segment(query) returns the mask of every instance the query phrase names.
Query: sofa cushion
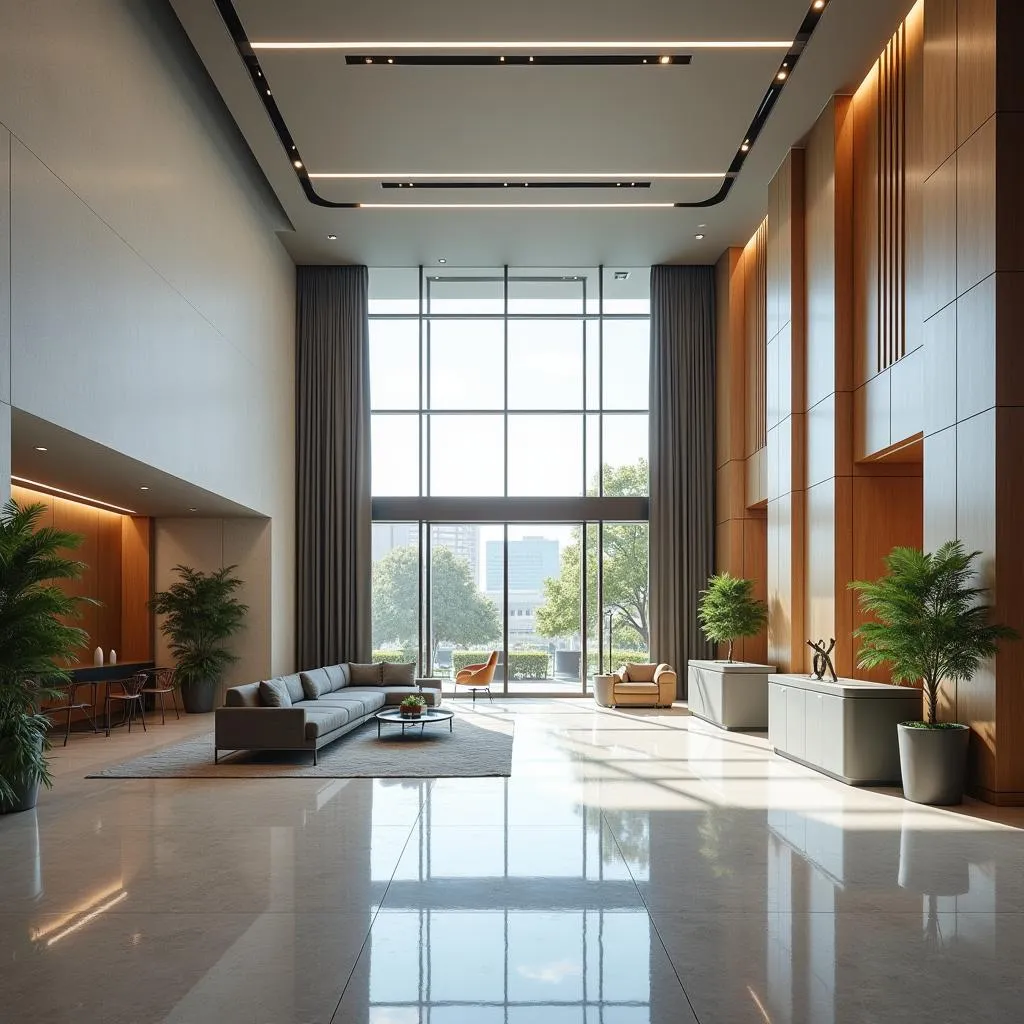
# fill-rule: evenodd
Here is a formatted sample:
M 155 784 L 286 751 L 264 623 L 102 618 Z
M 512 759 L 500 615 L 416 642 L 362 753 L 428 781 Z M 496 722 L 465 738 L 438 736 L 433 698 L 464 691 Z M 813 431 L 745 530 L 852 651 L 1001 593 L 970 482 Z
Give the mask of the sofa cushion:
M 382 680 L 382 667 L 381 663 L 366 664 L 348 663 L 350 681 L 349 686 L 381 685 Z
M 285 684 L 291 700 L 293 704 L 305 699 L 305 695 L 303 689 L 299 673 L 294 673 L 274 678 L 280 679 Z
M 306 718 L 305 729 L 305 739 L 317 739 L 345 726 L 352 720 L 348 709 L 340 706 L 322 706 L 317 702 L 304 705 Z
M 657 664 L 639 663 L 629 663 L 625 664 L 626 676 L 629 682 L 653 682 Z
M 400 704 L 405 697 L 412 695 L 423 696 L 429 706 L 435 702 L 435 695 L 438 691 L 429 691 L 421 692 L 417 686 L 386 686 L 381 688 L 386 703 L 389 707 Z M 439 694 L 436 703 L 440 703 Z
M 281 677 L 259 682 L 259 691 L 261 704 L 266 707 L 292 707 L 292 701 L 287 687 Z
M 259 681 L 229 688 L 225 694 L 225 707 L 258 707 L 263 705 L 260 697 L 260 686 Z
M 364 715 L 370 715 L 384 707 L 386 694 L 383 687 L 374 686 L 365 688 L 347 687 L 336 695 L 328 695 L 332 703 L 337 699 L 357 701 L 361 703 Z
M 415 662 L 409 663 L 395 663 L 383 662 L 382 667 L 382 682 L 384 686 L 393 685 L 412 686 L 415 679 Z
M 326 668 L 319 668 L 300 672 L 300 678 L 305 700 L 315 700 L 324 694 L 330 693 L 334 688 Z
M 347 686 L 349 682 L 348 670 L 347 665 L 331 665 L 324 668 L 331 682 L 331 692 L 339 690 Z
M 652 682 L 640 682 L 628 681 L 614 684 L 614 692 L 625 694 L 643 694 L 658 695 L 660 691 L 658 685 Z

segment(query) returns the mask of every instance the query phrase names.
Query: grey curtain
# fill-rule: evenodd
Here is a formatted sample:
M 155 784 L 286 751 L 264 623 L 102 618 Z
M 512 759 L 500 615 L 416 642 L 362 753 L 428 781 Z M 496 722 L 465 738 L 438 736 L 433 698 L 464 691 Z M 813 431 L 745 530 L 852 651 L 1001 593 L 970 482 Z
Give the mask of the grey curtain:
M 650 561 L 651 659 L 671 663 L 679 675 L 679 697 L 684 697 L 687 659 L 713 657 L 713 650 L 699 630 L 696 602 L 714 566 L 715 530 L 715 294 L 714 269 L 709 266 L 662 266 L 651 267 Z
M 300 669 L 348 661 L 369 662 L 371 641 L 371 538 L 369 368 L 368 345 L 368 269 L 362 266 L 299 266 L 297 273 L 296 427 L 297 522 L 297 658 Z

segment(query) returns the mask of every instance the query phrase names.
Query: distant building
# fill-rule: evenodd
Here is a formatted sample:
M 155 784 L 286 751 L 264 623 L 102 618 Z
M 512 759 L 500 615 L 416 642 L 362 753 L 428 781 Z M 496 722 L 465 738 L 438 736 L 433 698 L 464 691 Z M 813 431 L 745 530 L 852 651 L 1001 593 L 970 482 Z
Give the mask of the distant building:
M 418 544 L 418 525 L 414 523 L 392 523 L 374 522 L 372 526 L 372 535 L 371 547 L 372 561 L 376 562 L 383 558 L 393 549 Z
M 544 579 L 558 577 L 560 570 L 558 541 L 541 537 L 526 537 L 520 540 L 508 541 L 508 584 L 510 593 L 521 592 L 543 594 Z M 504 588 L 503 545 L 502 541 L 488 541 L 486 547 L 486 591 L 501 593 Z
M 431 528 L 431 539 L 434 546 L 445 547 L 458 557 L 466 560 L 469 564 L 474 584 L 479 586 L 480 554 L 480 526 L 475 524 L 433 524 Z

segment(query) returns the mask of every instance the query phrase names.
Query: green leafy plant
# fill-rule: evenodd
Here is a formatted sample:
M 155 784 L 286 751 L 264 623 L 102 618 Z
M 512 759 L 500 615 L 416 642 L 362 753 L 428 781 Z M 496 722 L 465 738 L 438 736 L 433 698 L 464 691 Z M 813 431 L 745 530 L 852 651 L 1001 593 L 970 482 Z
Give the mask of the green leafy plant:
M 699 602 L 698 615 L 702 630 L 709 641 L 716 643 L 728 643 L 728 661 L 732 663 L 734 642 L 738 638 L 755 636 L 761 631 L 767 621 L 768 611 L 766 604 L 753 596 L 753 580 L 736 577 L 726 572 L 711 576 Z
M 70 596 L 51 581 L 80 579 L 85 564 L 65 557 L 61 552 L 77 548 L 83 539 L 78 535 L 39 525 L 46 506 L 39 504 L 22 506 L 10 500 L 0 514 L 0 804 L 16 801 L 16 786 L 53 785 L 47 758 L 46 734 L 51 722 L 38 710 L 43 702 L 60 696 L 70 677 L 63 666 L 73 664 L 76 652 L 88 643 L 87 633 L 60 620 L 76 618 L 86 598 Z
M 401 700 L 401 706 L 407 708 L 426 707 L 426 700 L 424 697 L 417 695 L 410 695 Z
M 893 682 L 912 685 L 922 683 L 925 694 L 928 726 L 941 726 L 936 722 L 940 682 L 944 679 L 970 680 L 984 660 L 995 655 L 1000 640 L 1017 638 L 1017 632 L 1008 626 L 989 622 L 991 607 L 979 601 L 986 590 L 973 585 L 978 551 L 968 553 L 959 540 L 946 542 L 934 552 L 926 553 L 911 547 L 895 547 L 885 559 L 887 574 L 876 581 L 853 581 L 848 586 L 857 592 L 861 609 L 874 617 L 853 632 L 862 641 L 857 662 L 864 669 L 890 664 Z
M 233 565 L 208 573 L 178 564 L 173 570 L 181 578 L 167 590 L 156 594 L 150 603 L 155 612 L 166 617 L 159 627 L 166 638 L 176 664 L 175 678 L 183 687 L 219 681 L 225 670 L 239 658 L 224 647 L 226 643 L 241 627 L 249 607 L 239 601 L 234 595 L 243 582 L 232 574 L 237 567 Z

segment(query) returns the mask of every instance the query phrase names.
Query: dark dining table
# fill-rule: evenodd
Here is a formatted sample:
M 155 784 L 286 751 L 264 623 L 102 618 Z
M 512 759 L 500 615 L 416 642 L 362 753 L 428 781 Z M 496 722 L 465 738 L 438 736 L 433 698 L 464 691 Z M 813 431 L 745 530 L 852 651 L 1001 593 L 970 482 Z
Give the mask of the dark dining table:
M 71 670 L 70 674 L 76 686 L 87 685 L 91 687 L 91 703 L 94 720 L 98 716 L 97 699 L 100 686 L 104 687 L 104 708 L 106 708 L 106 695 L 111 684 L 116 684 L 141 672 L 154 675 L 160 668 L 153 660 L 143 662 L 129 662 L 98 666 L 84 666 Z

